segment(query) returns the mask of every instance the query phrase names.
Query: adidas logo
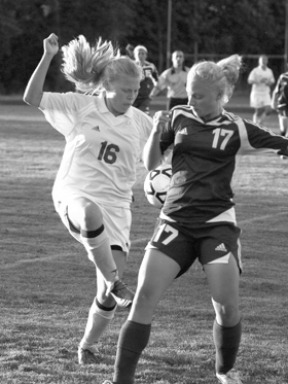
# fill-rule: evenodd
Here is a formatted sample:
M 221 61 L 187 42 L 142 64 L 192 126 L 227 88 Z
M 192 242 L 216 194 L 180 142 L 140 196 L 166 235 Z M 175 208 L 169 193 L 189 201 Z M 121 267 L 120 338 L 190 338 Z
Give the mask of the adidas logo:
M 224 244 L 222 243 L 216 247 L 215 250 L 216 251 L 228 252 L 227 251 L 227 250 Z
M 97 132 L 100 132 L 100 130 L 99 126 L 96 126 L 91 129 Z

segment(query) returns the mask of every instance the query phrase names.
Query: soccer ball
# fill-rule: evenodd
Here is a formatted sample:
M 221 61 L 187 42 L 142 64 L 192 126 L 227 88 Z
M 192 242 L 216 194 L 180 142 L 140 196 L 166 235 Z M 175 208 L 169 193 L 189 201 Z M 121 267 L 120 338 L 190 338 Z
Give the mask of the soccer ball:
M 161 165 L 155 169 L 149 172 L 146 177 L 144 183 L 144 189 L 145 195 L 149 203 L 154 206 L 158 208 L 162 207 L 165 201 L 172 174 L 172 169 L 170 164 L 164 164 L 166 165 Z

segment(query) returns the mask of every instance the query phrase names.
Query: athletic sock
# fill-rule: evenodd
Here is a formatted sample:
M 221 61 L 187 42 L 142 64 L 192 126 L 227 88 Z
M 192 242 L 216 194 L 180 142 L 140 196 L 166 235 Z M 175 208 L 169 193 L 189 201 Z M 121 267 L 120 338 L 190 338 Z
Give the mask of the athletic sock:
M 79 345 L 82 349 L 89 349 L 92 353 L 94 350 L 93 345 L 97 342 L 106 329 L 110 323 L 114 316 L 115 310 L 115 306 L 112 308 L 107 308 L 102 305 L 96 300 L 94 300 L 89 312 L 88 318 L 85 330 L 84 335 Z
M 224 327 L 219 325 L 215 319 L 213 329 L 213 334 L 214 342 L 216 349 L 216 372 L 219 373 L 224 374 L 233 368 L 236 358 L 240 343 L 241 337 L 241 321 L 233 327 Z
M 97 230 L 91 231 L 87 231 L 81 230 L 80 236 L 81 242 L 86 250 L 89 258 L 96 266 L 102 274 L 105 280 L 109 285 L 113 284 L 118 277 L 117 267 L 114 260 L 110 245 L 109 239 L 106 231 L 103 224 Z
M 151 324 L 143 324 L 132 321 L 127 320 L 122 327 L 119 336 L 117 348 L 117 351 L 114 369 L 113 383 L 120 384 L 133 384 L 138 361 L 149 340 L 151 328 Z

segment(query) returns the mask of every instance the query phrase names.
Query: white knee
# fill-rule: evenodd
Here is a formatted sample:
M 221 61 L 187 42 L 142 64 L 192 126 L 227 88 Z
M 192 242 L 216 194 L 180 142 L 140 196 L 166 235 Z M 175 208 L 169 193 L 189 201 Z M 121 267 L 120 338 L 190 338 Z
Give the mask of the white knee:
M 109 244 L 109 240 L 106 232 L 104 228 L 104 226 L 102 232 L 97 235 L 94 237 L 84 237 L 82 234 L 80 235 L 81 241 L 87 252 L 89 253 L 94 249 L 100 248 L 102 246 L 106 244 L 110 245 Z

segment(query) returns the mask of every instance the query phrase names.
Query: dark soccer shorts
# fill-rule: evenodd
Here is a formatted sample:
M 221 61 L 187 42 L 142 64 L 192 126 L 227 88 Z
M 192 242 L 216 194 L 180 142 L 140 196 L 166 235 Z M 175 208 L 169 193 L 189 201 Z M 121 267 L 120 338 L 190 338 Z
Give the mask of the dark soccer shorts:
M 164 219 L 160 219 L 155 228 L 154 233 L 146 248 L 155 248 L 162 252 L 174 260 L 179 264 L 181 269 L 177 277 L 186 272 L 197 258 L 203 266 L 204 265 L 218 260 L 225 263 L 225 257 L 231 252 L 235 258 L 241 274 L 242 269 L 240 237 L 241 229 L 230 223 L 220 223 L 216 225 L 207 224 L 198 228 L 186 228 L 180 227 L 177 223 L 168 221 Z

